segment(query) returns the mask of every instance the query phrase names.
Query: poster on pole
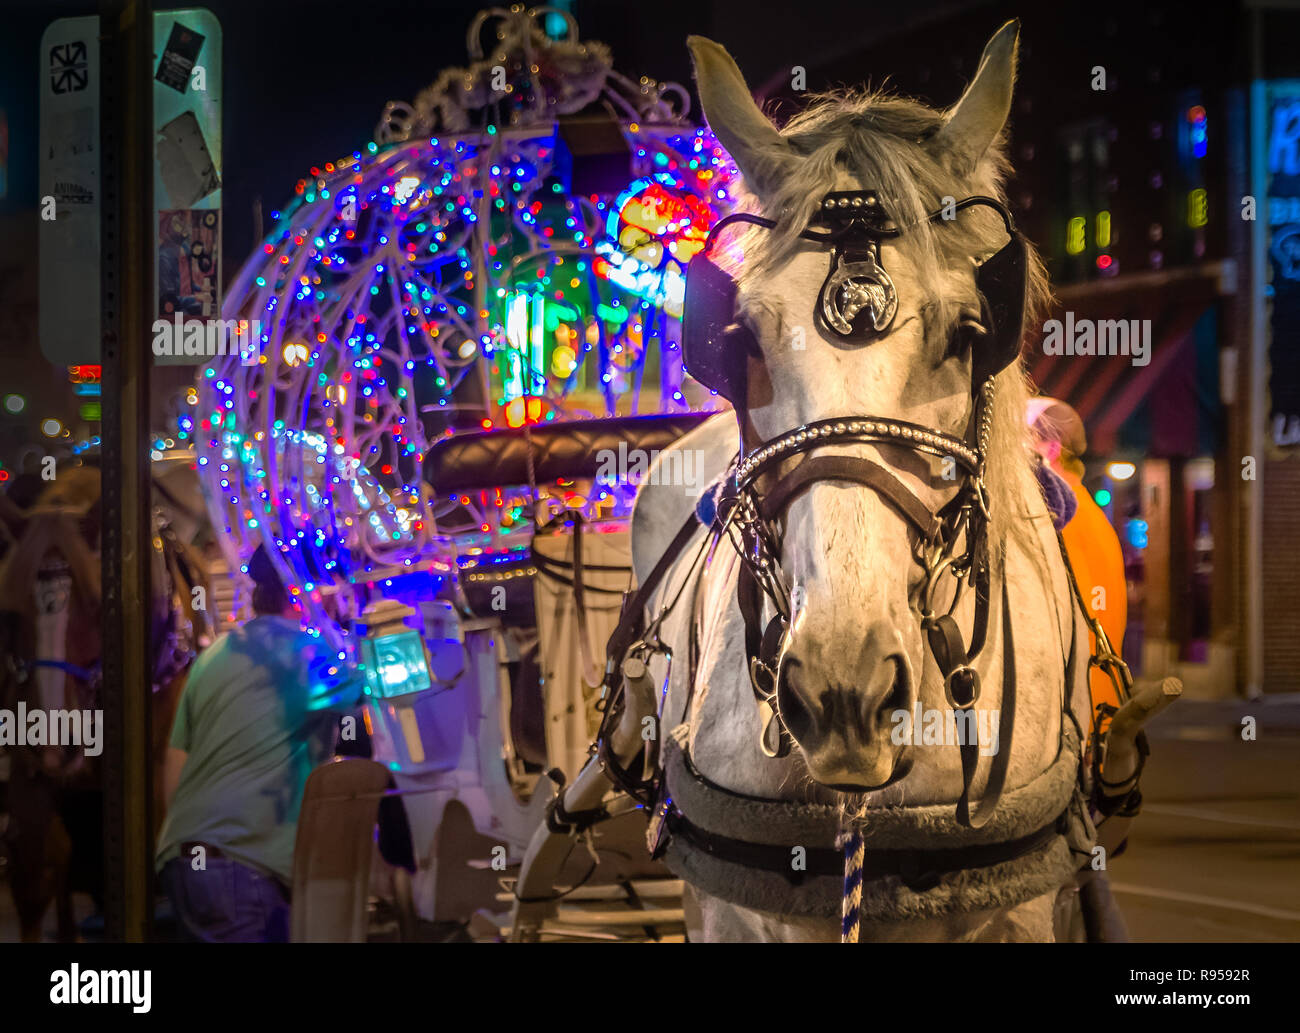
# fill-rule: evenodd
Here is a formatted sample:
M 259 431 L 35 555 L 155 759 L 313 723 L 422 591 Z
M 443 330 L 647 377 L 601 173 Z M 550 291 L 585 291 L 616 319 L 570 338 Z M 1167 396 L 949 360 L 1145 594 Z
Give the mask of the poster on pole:
M 195 364 L 205 359 L 186 352 L 177 329 L 197 321 L 207 327 L 220 317 L 221 296 L 222 166 L 222 33 L 216 16 L 204 8 L 191 8 L 154 13 L 154 124 L 155 128 L 154 211 L 155 242 L 157 249 L 154 319 L 167 324 L 172 348 L 154 347 L 155 362 L 160 365 Z
M 43 356 L 60 366 L 100 362 L 101 341 L 100 266 L 100 165 L 99 18 L 91 16 L 55 20 L 46 30 L 40 41 L 38 216 L 39 343 Z

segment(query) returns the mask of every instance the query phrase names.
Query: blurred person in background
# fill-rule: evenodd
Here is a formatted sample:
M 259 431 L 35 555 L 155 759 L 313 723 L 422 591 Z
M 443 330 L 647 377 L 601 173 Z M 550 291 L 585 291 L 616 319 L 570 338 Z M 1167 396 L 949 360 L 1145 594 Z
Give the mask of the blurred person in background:
M 1087 450 L 1086 430 L 1076 411 L 1064 402 L 1044 396 L 1030 399 L 1028 410 L 1029 423 L 1036 435 L 1036 448 L 1045 466 L 1066 483 L 1073 498 L 1073 511 L 1060 530 L 1082 594 L 1092 616 L 1099 620 L 1114 650 L 1121 655 L 1127 621 L 1128 594 L 1123 554 L 1118 535 L 1108 517 L 1083 484 L 1085 469 L 1081 457 Z M 1091 691 L 1094 710 L 1099 704 L 1121 705 L 1113 684 L 1103 671 L 1091 670 Z
M 1080 458 L 1088 449 L 1084 425 L 1076 411 L 1065 402 L 1042 396 L 1029 399 L 1026 419 L 1034 432 L 1036 449 L 1042 462 L 1037 473 L 1055 524 L 1061 535 L 1081 594 L 1090 616 L 1097 619 L 1116 653 L 1121 654 L 1127 618 L 1127 585 L 1120 541 L 1112 523 L 1084 485 L 1085 468 Z M 1125 942 L 1129 938 L 1124 920 L 1111 892 L 1106 871 L 1085 866 L 1076 877 L 1086 938 L 1090 942 Z M 1090 667 L 1090 692 L 1094 724 L 1103 732 L 1109 723 L 1108 707 L 1118 708 L 1122 702 L 1109 676 L 1099 668 Z M 1112 858 L 1121 853 L 1126 845 L 1127 819 L 1118 814 L 1108 820 L 1106 844 Z M 1097 645 L 1090 634 L 1089 651 Z
M 64 466 L 50 482 L 25 474 L 16 479 L 0 511 L 10 543 L 0 562 L 0 708 L 16 714 L 21 703 L 27 710 L 98 710 L 101 643 L 100 474 L 92 465 Z M 5 837 L 11 860 L 10 886 L 24 942 L 41 940 L 43 919 L 51 901 L 56 904 L 58 939 L 65 942 L 77 939 L 71 892 L 87 891 L 98 909 L 102 909 L 103 867 L 102 797 L 98 761 L 78 745 L 26 745 L 8 746 L 10 764 Z
M 264 546 L 260 545 L 248 563 L 255 617 L 237 630 L 221 636 L 195 660 L 177 709 L 165 766 L 166 819 L 159 837 L 156 864 L 184 940 L 218 942 L 287 942 L 289 933 L 289 905 L 296 826 L 306 780 L 312 770 L 333 755 L 339 718 L 360 705 L 363 681 L 358 672 L 347 670 L 325 641 L 302 630 L 291 597 Z

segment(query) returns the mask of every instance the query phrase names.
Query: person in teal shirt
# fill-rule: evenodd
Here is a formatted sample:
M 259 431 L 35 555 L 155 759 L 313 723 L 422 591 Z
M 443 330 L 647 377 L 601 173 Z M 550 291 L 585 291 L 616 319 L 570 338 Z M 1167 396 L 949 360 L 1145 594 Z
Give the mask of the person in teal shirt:
M 300 629 L 288 594 L 263 547 L 258 548 L 248 566 L 254 585 L 254 619 L 218 639 L 194 663 L 176 710 L 165 771 L 168 811 L 159 836 L 155 865 L 186 940 L 221 942 L 287 942 L 290 888 L 297 819 L 308 774 L 333 755 L 340 717 L 360 705 L 363 681 L 322 639 Z

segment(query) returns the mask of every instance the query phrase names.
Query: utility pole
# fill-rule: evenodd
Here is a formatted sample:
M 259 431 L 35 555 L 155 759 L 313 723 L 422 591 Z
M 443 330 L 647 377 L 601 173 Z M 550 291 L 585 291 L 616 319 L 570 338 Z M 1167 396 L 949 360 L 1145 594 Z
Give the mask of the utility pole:
M 151 351 L 149 347 L 154 275 L 152 65 L 153 20 L 151 0 L 100 0 L 101 65 L 102 271 L 101 275 L 103 394 L 102 452 L 103 560 L 103 707 L 106 729 L 102 771 L 104 799 L 106 939 L 117 942 L 143 942 L 150 936 L 153 905 L 151 801 L 151 558 L 152 542 L 149 434 Z

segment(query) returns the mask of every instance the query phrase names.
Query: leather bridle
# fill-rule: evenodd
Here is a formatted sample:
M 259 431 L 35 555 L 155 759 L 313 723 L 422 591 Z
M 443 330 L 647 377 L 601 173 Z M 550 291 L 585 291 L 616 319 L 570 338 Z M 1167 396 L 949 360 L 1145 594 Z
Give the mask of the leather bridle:
M 778 695 L 792 620 L 790 591 L 781 574 L 782 522 L 789 505 L 814 485 L 827 482 L 856 483 L 871 490 L 906 520 L 925 567 L 921 599 L 921 629 L 944 680 L 945 697 L 953 710 L 972 710 L 980 696 L 980 679 L 973 665 L 988 639 L 991 573 L 987 535 L 989 515 L 985 473 L 996 374 L 1007 362 L 988 370 L 984 379 L 972 383 L 972 411 L 965 440 L 933 428 L 881 416 L 845 416 L 805 424 L 738 456 L 731 467 L 718 509 L 718 520 L 742 559 L 736 595 L 744 621 L 749 674 L 760 718 L 760 748 L 768 758 L 786 757 L 795 742 L 780 714 Z M 824 235 L 805 231 L 802 236 L 832 247 L 831 266 L 817 308 L 820 321 L 845 337 L 834 299 L 825 295 L 858 274 L 880 302 L 863 321 L 870 332 L 888 328 L 897 307 L 893 286 L 879 260 L 878 239 L 897 236 L 903 231 L 886 227 L 874 191 L 832 193 L 822 202 L 834 228 Z M 911 490 L 886 462 L 854 454 L 824 454 L 827 445 L 887 445 L 950 461 L 959 473 L 957 493 L 937 513 Z M 977 828 L 993 813 L 1002 779 L 992 777 L 980 806 L 972 813 L 968 799 L 978 757 L 978 743 L 962 740 L 963 795 L 958 804 L 958 820 Z M 973 631 L 967 643 L 953 615 L 967 587 L 975 590 Z M 1010 623 L 1004 616 L 1004 709 L 1010 704 L 1014 680 Z M 1024 248 L 1002 204 L 983 197 L 964 200 L 957 208 L 979 203 L 995 206 L 1006 220 L 1014 248 Z M 946 573 L 956 585 L 945 611 L 937 613 L 938 588 Z M 709 241 L 727 224 L 738 220 L 770 227 L 772 221 L 741 213 L 717 224 Z M 770 602 L 775 615 L 763 624 L 763 600 Z M 1006 336 L 1013 329 L 1017 356 L 1020 326 L 998 328 Z M 985 317 L 991 322 L 997 318 L 985 299 Z M 1023 313 L 1023 283 L 1017 311 Z
M 945 693 L 954 709 L 971 709 L 979 697 L 979 678 L 970 664 L 983 647 L 988 618 L 987 495 L 983 481 L 993 383 L 986 382 L 977 402 L 979 437 L 976 447 L 943 432 L 898 420 L 867 417 L 826 420 L 803 426 L 763 445 L 735 465 L 719 515 L 743 560 L 738 587 L 739 604 L 745 620 L 750 676 L 761 717 L 760 745 L 768 757 L 786 756 L 792 744 L 775 701 L 791 619 L 790 593 L 780 573 L 781 535 L 778 525 L 792 501 L 822 481 L 856 483 L 871 489 L 906 520 L 924 557 L 922 625 L 945 679 Z M 956 495 L 938 512 L 933 511 L 885 463 L 858 455 L 810 455 L 811 450 L 846 443 L 889 444 L 923 454 L 951 459 L 962 474 Z M 964 645 L 952 614 L 967 583 L 977 586 L 975 630 L 969 645 Z M 944 614 L 934 613 L 938 584 L 946 572 L 959 586 Z M 798 462 L 761 492 L 759 478 L 790 460 Z M 775 613 L 764 628 L 760 626 L 763 595 L 771 602 Z
M 980 680 L 972 664 L 985 645 L 989 620 L 991 572 L 987 535 L 989 514 L 985 475 L 996 374 L 1016 360 L 1023 326 L 1025 246 L 1004 206 L 990 197 L 970 197 L 926 218 L 928 222 L 975 205 L 990 205 L 1001 214 L 1012 239 L 979 267 L 976 276 L 985 337 L 972 355 L 972 407 L 965 438 L 888 417 L 853 415 L 803 425 L 735 457 L 718 497 L 712 541 L 726 534 L 741 558 L 736 597 L 744 619 L 749 675 L 761 718 L 760 748 L 772 758 L 788 756 L 794 741 L 780 715 L 778 692 L 791 619 L 790 596 L 781 574 L 782 520 L 790 504 L 813 485 L 826 482 L 857 483 L 872 490 L 906 519 L 924 556 L 921 626 L 944 680 L 946 698 L 955 710 L 972 710 L 980 695 Z M 843 337 L 887 329 L 897 308 L 893 285 L 880 261 L 878 241 L 899 236 L 907 229 L 892 227 L 873 190 L 826 194 L 818 214 L 829 232 L 803 231 L 801 236 L 831 248 L 831 267 L 818 300 L 819 320 Z M 756 343 L 735 318 L 736 282 L 706 258 L 710 246 L 723 228 L 740 221 L 771 228 L 775 221 L 740 212 L 717 222 L 687 275 L 683 357 L 692 376 L 730 398 L 743 425 L 746 410 L 743 374 L 737 368 Z M 600 709 L 605 712 L 596 749 L 607 774 L 621 790 L 648 805 L 657 795 L 657 777 L 625 771 L 609 749 L 609 728 L 621 696 L 619 666 L 628 654 L 656 651 L 657 627 L 676 602 L 667 605 L 647 628 L 643 608 L 696 531 L 692 515 L 635 593 L 625 597 L 622 621 L 608 643 Z M 937 513 L 919 498 L 886 463 L 852 454 L 810 454 L 826 445 L 888 445 L 951 461 L 960 474 L 956 493 Z M 1006 751 L 1001 749 L 979 807 L 972 813 L 968 804 L 980 747 L 969 735 L 960 744 L 964 791 L 957 807 L 958 820 L 975 828 L 985 823 L 995 808 L 1006 771 Z M 1003 577 L 1004 684 L 1001 728 L 1009 732 L 1014 683 L 1010 622 Z M 971 639 L 965 642 L 953 614 L 967 586 L 976 591 Z M 945 573 L 957 583 L 946 611 L 936 612 L 937 589 Z M 771 603 L 775 615 L 763 625 L 764 598 Z M 849 295 L 872 303 L 845 308 Z

